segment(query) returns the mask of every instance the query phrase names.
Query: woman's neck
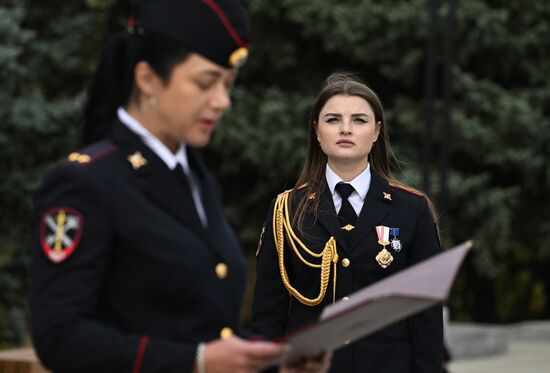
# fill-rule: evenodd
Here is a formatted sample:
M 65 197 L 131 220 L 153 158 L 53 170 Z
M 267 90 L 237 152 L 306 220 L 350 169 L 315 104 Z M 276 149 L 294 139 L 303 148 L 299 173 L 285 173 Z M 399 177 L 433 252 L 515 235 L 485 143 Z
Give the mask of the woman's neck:
M 363 162 L 355 162 L 343 161 L 339 162 L 334 160 L 329 159 L 328 164 L 334 173 L 340 177 L 343 181 L 348 182 L 354 179 L 367 169 L 368 165 L 368 158 Z
M 164 144 L 174 155 L 179 148 L 180 144 L 171 140 L 168 136 L 162 136 L 162 132 L 158 130 L 158 126 L 154 126 L 151 124 L 156 122 L 151 118 L 151 114 L 147 112 L 143 113 L 138 106 L 138 105 L 131 101 L 125 109 L 128 113 L 130 115 L 135 119 L 152 134 Z

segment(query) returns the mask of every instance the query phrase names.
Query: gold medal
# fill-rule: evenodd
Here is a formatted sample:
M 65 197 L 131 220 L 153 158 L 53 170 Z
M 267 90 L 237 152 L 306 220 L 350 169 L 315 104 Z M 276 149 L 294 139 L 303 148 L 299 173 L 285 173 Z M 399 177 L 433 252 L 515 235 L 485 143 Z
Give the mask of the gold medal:
M 383 248 L 377 255 L 375 258 L 379 265 L 383 268 L 385 268 L 390 265 L 393 261 L 393 257 L 390 252 L 386 249 L 386 245 L 390 244 L 389 237 L 389 232 L 390 228 L 386 226 L 376 226 L 376 230 L 378 238 L 378 242 Z
M 393 257 L 389 251 L 384 248 L 377 254 L 376 259 L 379 265 L 383 268 L 385 268 L 390 265 L 393 261 Z

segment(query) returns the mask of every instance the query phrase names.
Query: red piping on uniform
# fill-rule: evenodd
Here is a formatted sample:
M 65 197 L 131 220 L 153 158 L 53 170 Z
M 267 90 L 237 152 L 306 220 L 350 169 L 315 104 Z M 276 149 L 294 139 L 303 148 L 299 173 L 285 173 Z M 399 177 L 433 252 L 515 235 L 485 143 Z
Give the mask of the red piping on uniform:
M 105 157 L 116 151 L 118 147 L 116 145 L 112 144 L 107 149 L 103 150 L 97 154 L 93 155 L 89 163 L 87 164 L 91 164 L 99 160 L 100 159 Z
M 249 45 L 243 41 L 235 30 L 223 11 L 213 0 L 202 0 L 205 4 L 211 8 L 218 16 L 226 29 L 229 33 L 236 44 L 242 47 L 246 47 Z
M 132 373 L 139 373 L 141 369 L 142 364 L 145 352 L 148 342 L 148 338 L 147 336 L 143 336 L 140 340 L 134 364 L 132 371 Z
M 129 16 L 128 21 L 128 26 L 129 30 L 133 31 L 135 26 L 135 18 L 132 14 L 132 16 Z

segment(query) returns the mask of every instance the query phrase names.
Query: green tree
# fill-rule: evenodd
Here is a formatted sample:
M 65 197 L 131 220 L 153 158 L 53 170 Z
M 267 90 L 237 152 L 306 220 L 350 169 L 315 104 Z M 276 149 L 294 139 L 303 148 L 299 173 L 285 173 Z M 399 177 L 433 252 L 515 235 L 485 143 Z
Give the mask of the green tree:
M 85 4 L 61 1 L 37 2 L 31 5 L 28 1 L 8 0 L 0 4 L 0 63 L 3 67 L 0 71 L 2 86 L 0 93 L 0 162 L 2 169 L 2 178 L 0 182 L 0 278 L 0 344 L 17 344 L 26 340 L 26 299 L 28 286 L 29 238 L 30 214 L 32 206 L 31 196 L 38 186 L 42 175 L 51 164 L 75 148 L 79 130 L 79 117 L 87 81 L 95 65 L 90 56 L 97 58 L 97 47 L 93 45 L 99 43 L 102 37 L 95 27 L 105 16 L 104 10 L 88 8 Z
M 550 70 L 548 17 L 550 9 L 544 1 L 508 4 L 494 1 L 464 0 L 459 3 L 456 37 L 456 60 L 452 71 L 453 87 L 452 129 L 450 133 L 441 133 L 441 85 L 437 87 L 435 142 L 431 167 L 437 171 L 441 147 L 450 148 L 449 173 L 449 199 L 440 214 L 444 239 L 448 245 L 468 239 L 475 240 L 475 248 L 460 278 L 450 303 L 456 318 L 482 321 L 509 321 L 550 316 L 550 282 L 543 269 L 550 261 L 550 249 L 544 244 L 550 240 L 550 201 L 545 188 L 550 184 L 549 151 L 550 126 L 548 113 L 550 88 L 546 79 Z M 358 72 L 379 94 L 385 104 L 392 141 L 401 166 L 397 174 L 402 181 L 421 187 L 421 153 L 425 136 L 423 106 L 425 50 L 430 24 L 427 1 L 299 1 L 284 0 L 276 3 L 260 0 L 250 0 L 255 41 L 254 50 L 242 77 L 243 90 L 238 92 L 236 106 L 218 132 L 210 154 L 226 189 L 238 191 L 229 194 L 232 219 L 240 226 L 246 248 L 253 248 L 252 231 L 257 230 L 269 200 L 294 182 L 303 159 L 306 120 L 308 107 L 323 78 L 336 69 L 350 69 Z M 439 28 L 436 61 L 439 72 L 443 70 L 444 32 L 448 8 L 443 5 L 438 15 Z M 428 192 L 436 198 L 440 187 L 434 174 Z M 228 166 L 221 159 L 233 159 L 236 165 Z M 243 183 L 250 192 L 243 195 Z

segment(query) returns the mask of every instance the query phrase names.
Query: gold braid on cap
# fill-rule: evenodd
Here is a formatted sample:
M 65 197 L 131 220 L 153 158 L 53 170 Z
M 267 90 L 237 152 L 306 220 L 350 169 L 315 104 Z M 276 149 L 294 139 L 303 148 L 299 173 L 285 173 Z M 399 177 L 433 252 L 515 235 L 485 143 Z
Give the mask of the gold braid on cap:
M 302 241 L 298 238 L 293 229 L 290 222 L 290 215 L 288 207 L 288 202 L 289 190 L 278 196 L 275 203 L 273 218 L 273 224 L 274 240 L 278 255 L 280 274 L 284 285 L 291 295 L 295 297 L 300 302 L 308 306 L 315 306 L 321 303 L 325 296 L 330 276 L 330 265 L 332 261 L 334 270 L 333 281 L 333 302 L 335 301 L 336 293 L 336 274 L 338 258 L 336 247 L 336 242 L 333 236 L 327 241 L 323 250 L 321 253 L 316 253 L 307 248 Z M 290 284 L 284 262 L 284 250 L 285 232 L 288 241 L 299 259 L 308 266 L 314 268 L 320 268 L 321 272 L 320 277 L 320 291 L 318 296 L 313 299 L 304 296 Z M 308 254 L 315 258 L 321 258 L 321 264 L 315 264 L 311 263 L 304 258 L 296 245 L 296 243 Z

